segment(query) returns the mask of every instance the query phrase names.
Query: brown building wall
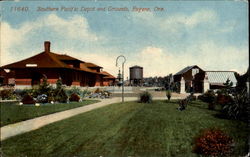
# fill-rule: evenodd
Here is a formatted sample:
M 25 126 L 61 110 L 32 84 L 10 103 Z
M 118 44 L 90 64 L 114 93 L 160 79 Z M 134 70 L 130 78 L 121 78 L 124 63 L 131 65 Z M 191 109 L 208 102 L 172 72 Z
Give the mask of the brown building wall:
M 103 86 L 113 86 L 115 82 L 115 79 L 104 79 L 103 82 Z
M 56 69 L 49 68 L 49 69 L 25 68 L 27 69 L 15 69 L 15 77 L 14 75 L 16 85 L 37 85 L 41 82 L 43 77 L 46 76 L 47 78 L 48 83 L 52 84 L 56 84 L 56 81 L 60 78 L 62 79 L 62 83 L 67 85 L 68 86 L 74 85 L 79 86 L 91 86 L 89 87 L 96 86 L 103 86 L 103 76 L 101 75 L 91 73 L 87 72 L 74 70 L 70 69 L 64 69 L 60 68 Z
M 99 75 L 96 75 L 96 79 L 95 86 L 103 86 L 103 77 Z
M 187 89 L 191 87 L 191 83 L 192 84 L 193 90 L 194 92 L 201 93 L 203 90 L 203 81 L 205 76 L 205 72 L 200 70 L 199 73 L 197 73 L 193 78 L 192 75 L 192 69 L 190 69 L 190 70 L 181 75 L 176 75 L 174 76 L 174 80 L 175 82 L 179 82 L 181 81 L 181 77 L 183 77 L 185 81 L 185 89 Z
M 32 85 L 32 79 L 15 79 L 15 84 L 18 85 Z

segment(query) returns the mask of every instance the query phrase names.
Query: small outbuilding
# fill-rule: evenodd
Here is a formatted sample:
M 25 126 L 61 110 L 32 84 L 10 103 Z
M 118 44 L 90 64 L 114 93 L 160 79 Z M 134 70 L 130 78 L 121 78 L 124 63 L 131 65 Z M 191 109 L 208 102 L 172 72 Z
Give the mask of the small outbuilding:
M 236 86 L 237 82 L 234 71 L 206 71 L 202 69 L 198 66 L 196 65 L 192 65 L 194 66 L 190 66 L 186 67 L 178 72 L 174 75 L 174 82 L 176 82 L 180 84 L 180 93 L 190 92 L 201 93 L 205 92 L 210 89 L 219 89 L 224 87 L 224 83 L 229 79 L 233 84 L 233 86 Z

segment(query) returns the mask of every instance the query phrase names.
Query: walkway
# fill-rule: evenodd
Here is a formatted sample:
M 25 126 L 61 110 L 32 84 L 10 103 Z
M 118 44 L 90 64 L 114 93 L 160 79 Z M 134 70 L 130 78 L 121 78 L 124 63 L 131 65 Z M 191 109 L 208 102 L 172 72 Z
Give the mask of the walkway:
M 1 127 L 1 141 L 13 136 L 15 136 L 24 133 L 34 130 L 35 130 L 51 123 L 59 121 L 76 115 L 86 112 L 115 103 L 120 102 L 121 102 L 121 98 L 116 97 L 114 98 L 106 99 L 102 99 L 101 102 L 100 102 L 93 104 L 68 110 L 52 114 L 39 117 L 32 119 Z M 139 99 L 136 97 L 125 97 L 124 101 L 133 101 Z M 166 97 L 156 97 L 153 99 L 166 99 Z M 171 99 L 177 99 L 178 97 L 174 98 Z

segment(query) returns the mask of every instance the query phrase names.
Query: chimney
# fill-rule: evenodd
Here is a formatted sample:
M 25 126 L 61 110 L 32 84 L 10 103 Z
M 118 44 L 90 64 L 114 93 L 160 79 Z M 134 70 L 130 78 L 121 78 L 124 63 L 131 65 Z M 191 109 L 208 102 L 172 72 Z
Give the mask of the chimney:
M 44 51 L 46 52 L 50 52 L 50 41 L 45 41 L 44 44 Z

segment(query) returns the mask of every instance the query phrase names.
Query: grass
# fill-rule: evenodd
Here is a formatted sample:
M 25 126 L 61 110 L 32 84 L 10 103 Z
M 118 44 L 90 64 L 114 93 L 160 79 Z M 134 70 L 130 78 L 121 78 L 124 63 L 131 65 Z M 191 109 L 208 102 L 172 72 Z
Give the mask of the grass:
M 23 105 L 21 106 L 16 103 L 2 103 L 0 104 L 1 114 L 1 126 L 3 126 L 30 119 L 41 116 L 46 115 L 53 113 L 70 109 L 98 102 L 97 100 L 85 100 L 85 101 L 78 103 L 80 102 L 72 102 L 68 104 L 64 103 L 56 104 L 45 104 L 38 107 L 33 105 Z
M 177 110 L 178 104 L 174 102 L 159 101 L 155 101 L 151 104 L 146 104 L 134 102 L 130 102 L 114 104 L 79 115 L 73 117 L 59 122 L 54 123 L 37 130 L 10 138 L 6 140 L 2 141 L 2 151 L 6 156 L 49 157 L 65 156 L 69 157 L 74 156 L 79 156 L 90 157 L 95 156 L 126 157 L 131 156 L 135 157 L 140 156 L 144 157 L 151 156 L 198 156 L 192 152 L 193 138 L 198 135 L 201 129 L 212 127 L 219 127 L 230 135 L 235 140 L 235 156 L 244 155 L 247 149 L 247 125 L 242 122 L 216 118 L 217 111 L 211 111 L 207 109 L 207 104 L 197 101 L 188 106 L 187 110 L 181 111 Z

